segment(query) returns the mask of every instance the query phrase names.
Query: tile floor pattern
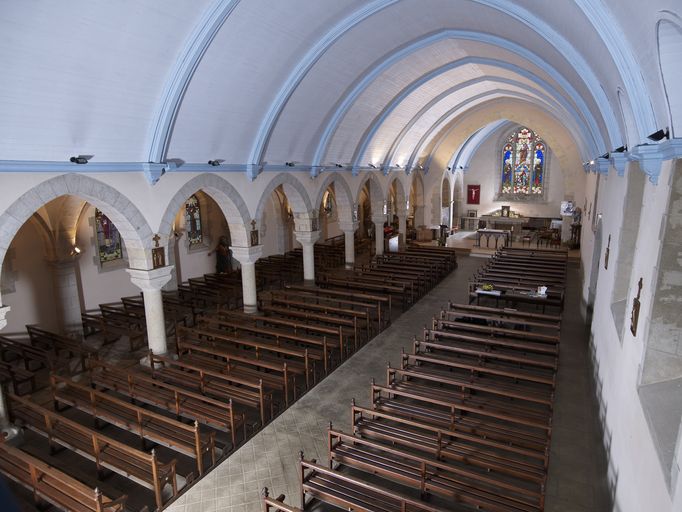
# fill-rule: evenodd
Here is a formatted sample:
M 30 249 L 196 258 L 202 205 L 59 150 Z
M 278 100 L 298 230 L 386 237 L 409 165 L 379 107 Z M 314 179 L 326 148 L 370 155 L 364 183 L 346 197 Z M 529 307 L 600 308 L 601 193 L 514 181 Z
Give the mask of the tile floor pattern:
M 401 347 L 410 348 L 414 334 L 421 337 L 421 329 L 448 300 L 466 301 L 467 280 L 485 260 L 467 256 L 459 258 L 459 268 L 383 332 L 308 393 L 166 509 L 170 512 L 253 512 L 261 510 L 260 491 L 266 485 L 274 496 L 285 493 L 288 505 L 300 506 L 298 466 L 298 452 L 303 449 L 306 458 L 315 458 L 325 464 L 327 460 L 326 429 L 330 420 L 341 430 L 350 431 L 350 403 L 353 396 L 361 406 L 369 403 L 368 385 L 372 377 L 384 382 L 386 363 L 398 366 Z M 558 380 L 546 505 L 546 512 L 607 512 L 611 509 L 606 478 L 606 464 L 601 445 L 601 435 L 589 364 L 587 332 L 578 312 L 579 305 L 578 266 L 570 266 L 561 343 L 561 358 Z

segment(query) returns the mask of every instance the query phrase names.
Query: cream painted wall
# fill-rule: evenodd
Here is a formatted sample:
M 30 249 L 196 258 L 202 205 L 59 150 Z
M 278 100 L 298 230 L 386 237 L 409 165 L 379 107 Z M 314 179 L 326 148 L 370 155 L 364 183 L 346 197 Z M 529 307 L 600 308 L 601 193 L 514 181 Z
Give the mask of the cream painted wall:
M 3 335 L 18 333 L 26 334 L 25 325 L 30 324 L 38 324 L 48 329 L 57 329 L 57 324 L 52 270 L 45 260 L 45 249 L 43 240 L 36 226 L 29 221 L 23 225 L 12 242 L 10 248 L 10 259 L 3 264 L 2 270 L 9 273 L 11 277 L 5 276 L 4 280 L 13 281 L 15 291 L 8 293 L 3 293 L 3 303 L 11 307 L 11 312 L 7 315 L 8 325 L 2 332 Z
M 96 244 L 96 237 L 94 223 L 95 208 L 88 204 L 84 209 L 78 224 L 76 239 L 76 244 L 82 251 L 79 257 L 79 265 L 83 295 L 83 304 L 86 310 L 97 309 L 99 304 L 119 301 L 121 297 L 140 294 L 140 289 L 133 285 L 126 270 L 128 264 L 126 260 L 117 264 L 110 262 L 105 265 L 103 270 L 99 265 Z
M 668 490 L 637 390 L 650 319 L 651 302 L 656 280 L 661 219 L 667 209 L 669 170 L 665 164 L 659 187 L 646 181 L 639 230 L 629 288 L 623 339 L 622 344 L 617 331 L 624 326 L 616 326 L 611 311 L 611 300 L 618 256 L 618 237 L 622 222 L 623 200 L 627 183 L 612 168 L 607 176 L 600 176 L 598 204 L 592 206 L 592 215 L 602 214 L 602 243 L 598 253 L 599 263 L 591 331 L 593 356 L 598 382 L 596 388 L 601 406 L 611 478 L 618 510 L 637 512 L 647 510 L 680 511 L 682 496 L 676 495 L 674 502 Z M 590 227 L 591 221 L 583 215 L 582 255 L 581 264 L 584 270 L 583 301 L 588 299 L 588 287 L 595 243 L 595 234 Z M 629 329 L 630 314 L 637 281 L 642 276 L 644 281 L 637 337 L 633 337 Z M 589 174 L 587 182 L 588 208 L 594 197 L 597 175 Z M 612 234 L 609 269 L 604 269 L 604 255 L 608 234 Z M 625 172 L 640 172 L 635 164 Z
M 216 257 L 214 253 L 209 256 L 209 252 L 214 250 L 218 243 L 220 236 L 229 236 L 229 230 L 227 222 L 218 205 L 207 194 L 198 193 L 201 211 L 201 219 L 203 224 L 204 242 L 190 248 L 187 239 L 187 231 L 184 206 L 178 211 L 175 220 L 175 231 L 181 235 L 177 240 L 179 260 L 176 260 L 176 267 L 183 282 L 190 278 L 200 277 L 207 273 L 213 273 L 216 269 Z

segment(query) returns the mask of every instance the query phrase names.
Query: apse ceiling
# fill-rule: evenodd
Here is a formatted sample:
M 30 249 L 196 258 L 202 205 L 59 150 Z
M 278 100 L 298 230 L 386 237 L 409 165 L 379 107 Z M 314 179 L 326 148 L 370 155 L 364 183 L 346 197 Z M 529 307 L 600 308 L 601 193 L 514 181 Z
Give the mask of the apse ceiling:
M 91 161 L 118 163 L 175 162 L 179 169 L 204 166 L 208 160 L 221 159 L 223 170 L 245 170 L 252 176 L 269 167 L 305 168 L 317 172 L 338 164 L 353 170 L 374 168 L 399 169 L 427 164 L 446 165 L 473 134 L 491 133 L 490 123 L 521 122 L 553 131 L 542 136 L 585 161 L 628 142 L 626 133 L 639 144 L 665 115 L 665 106 L 651 100 L 661 85 L 651 78 L 656 64 L 649 57 L 655 44 L 656 5 L 664 8 L 674 0 L 655 0 L 639 18 L 652 27 L 650 32 L 639 31 L 622 12 L 639 4 L 634 0 L 540 2 L 529 0 L 285 0 L 118 1 L 31 2 L 7 0 L 0 12 L 0 61 L 3 67 L 0 85 L 0 160 L 62 161 L 74 154 L 94 155 Z

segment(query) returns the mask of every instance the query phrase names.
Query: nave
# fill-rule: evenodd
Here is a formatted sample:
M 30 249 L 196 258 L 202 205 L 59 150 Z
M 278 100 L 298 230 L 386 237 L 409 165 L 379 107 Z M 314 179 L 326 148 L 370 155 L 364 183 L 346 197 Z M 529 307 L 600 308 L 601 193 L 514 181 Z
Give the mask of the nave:
M 327 463 L 327 430 L 331 421 L 335 429 L 351 432 L 350 404 L 354 397 L 359 407 L 370 403 L 369 384 L 373 378 L 380 382 L 385 378 L 387 361 L 394 367 L 400 367 L 400 349 L 409 350 L 414 336 L 421 336 L 421 329 L 448 301 L 467 303 L 468 279 L 486 261 L 480 258 L 459 256 L 457 269 L 426 295 L 389 327 L 237 451 L 234 455 L 166 509 L 173 512 L 224 510 L 235 512 L 261 510 L 261 490 L 266 486 L 273 497 L 284 493 L 287 505 L 300 506 L 299 451 L 303 451 L 307 459 L 316 459 L 322 466 Z M 597 404 L 593 397 L 593 386 L 586 328 L 578 313 L 579 293 L 576 277 L 579 268 L 574 264 L 569 264 L 561 336 L 561 354 L 554 407 L 553 428 L 545 506 L 547 512 L 585 511 L 608 510 L 610 505 Z M 584 459 L 585 454 L 591 454 L 589 461 Z

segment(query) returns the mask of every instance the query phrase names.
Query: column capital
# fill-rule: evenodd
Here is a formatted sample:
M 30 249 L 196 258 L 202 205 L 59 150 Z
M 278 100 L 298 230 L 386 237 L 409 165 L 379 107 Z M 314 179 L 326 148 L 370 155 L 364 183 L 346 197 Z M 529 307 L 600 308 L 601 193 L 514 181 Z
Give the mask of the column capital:
M 303 245 L 312 245 L 319 240 L 321 235 L 321 231 L 294 231 L 297 240 Z
M 376 224 L 381 224 L 383 227 L 383 223 L 387 221 L 387 215 L 382 214 L 380 215 L 372 215 L 371 218 L 372 222 Z
M 359 227 L 359 223 L 360 222 L 357 221 L 353 222 L 340 222 L 339 225 L 339 229 L 343 232 L 352 232 L 354 233 Z
M 257 245 L 255 246 L 247 247 L 243 247 L 231 246 L 230 249 L 232 252 L 232 256 L 242 265 L 250 263 L 255 263 L 262 255 L 263 249 L 263 245 Z
M 2 330 L 7 325 L 6 314 L 11 310 L 11 306 L 4 306 L 0 305 L 0 330 Z
M 171 265 L 150 270 L 132 269 L 126 269 L 130 276 L 131 282 L 144 292 L 156 291 L 160 290 L 164 285 L 170 281 L 172 272 L 174 266 Z

